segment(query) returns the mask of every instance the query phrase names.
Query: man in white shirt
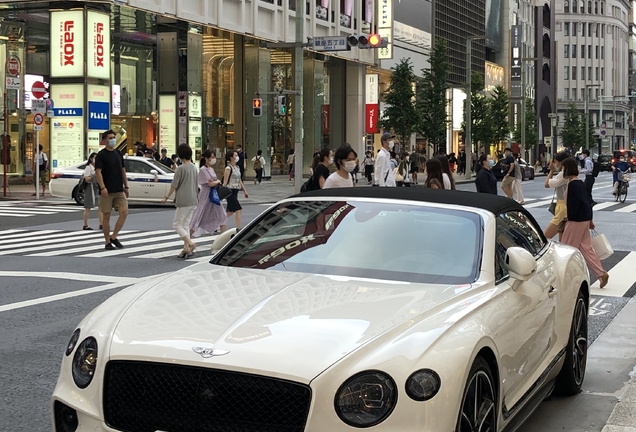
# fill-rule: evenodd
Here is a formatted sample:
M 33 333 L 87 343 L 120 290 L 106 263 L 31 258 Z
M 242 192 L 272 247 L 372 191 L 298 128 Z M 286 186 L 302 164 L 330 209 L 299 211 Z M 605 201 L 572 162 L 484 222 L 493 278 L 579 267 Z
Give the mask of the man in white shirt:
M 593 175 L 594 163 L 590 156 L 590 151 L 585 148 L 580 156 L 584 162 L 584 167 L 580 171 L 581 174 L 585 175 L 584 183 L 589 193 L 591 198 L 592 206 L 596 204 L 592 197 L 592 191 L 595 180 Z
M 382 187 L 395 187 L 396 185 L 395 179 L 393 175 L 393 170 L 390 161 L 390 151 L 392 151 L 395 145 L 392 134 L 385 132 L 381 138 L 382 149 L 379 152 L 376 158 L 375 165 L 375 185 Z

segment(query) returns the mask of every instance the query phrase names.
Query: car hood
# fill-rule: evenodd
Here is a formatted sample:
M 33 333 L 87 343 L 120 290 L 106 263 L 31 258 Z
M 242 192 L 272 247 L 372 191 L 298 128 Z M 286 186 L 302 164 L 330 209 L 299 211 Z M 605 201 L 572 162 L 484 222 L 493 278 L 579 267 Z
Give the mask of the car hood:
M 174 274 L 161 282 L 132 303 L 117 325 L 111 343 L 109 356 L 111 360 L 144 360 L 208 366 L 267 375 L 308 383 L 328 367 L 354 350 L 392 328 L 408 321 L 452 297 L 458 291 L 448 286 L 344 278 L 285 272 L 222 267 L 202 262 Z

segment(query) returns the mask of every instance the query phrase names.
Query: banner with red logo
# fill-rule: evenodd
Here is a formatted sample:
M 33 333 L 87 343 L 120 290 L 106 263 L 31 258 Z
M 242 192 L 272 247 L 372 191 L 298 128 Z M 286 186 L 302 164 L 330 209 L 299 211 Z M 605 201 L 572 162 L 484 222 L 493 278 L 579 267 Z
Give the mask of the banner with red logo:
M 84 75 L 84 25 L 83 16 L 84 12 L 81 10 L 73 11 L 56 11 L 50 13 L 50 71 L 51 77 L 80 77 Z
M 106 14 L 89 11 L 87 15 L 87 34 L 86 38 L 88 47 L 87 52 L 88 53 L 87 70 L 88 77 L 99 78 L 109 80 L 110 76 L 110 16 Z
M 379 117 L 379 74 L 366 74 L 365 97 L 365 133 L 370 134 L 379 133 L 378 125 Z

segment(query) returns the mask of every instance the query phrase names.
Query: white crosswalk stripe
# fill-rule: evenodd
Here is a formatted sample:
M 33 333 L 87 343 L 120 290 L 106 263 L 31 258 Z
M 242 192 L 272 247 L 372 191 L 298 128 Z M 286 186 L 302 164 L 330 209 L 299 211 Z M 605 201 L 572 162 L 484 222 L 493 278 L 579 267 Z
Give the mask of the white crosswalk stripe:
M 124 249 L 105 250 L 103 234 L 99 231 L 32 230 L 0 230 L 0 256 L 18 256 L 41 257 L 70 256 L 82 258 L 106 258 L 110 257 L 144 259 L 158 259 L 175 257 L 181 250 L 183 243 L 175 231 L 169 230 L 141 231 L 136 230 L 122 231 L 119 236 L 120 241 L 124 244 Z M 203 236 L 193 239 L 197 245 L 195 258 L 204 260 L 210 258 L 210 246 L 217 236 Z
M 85 210 L 81 207 L 73 205 L 39 205 L 32 202 L 9 201 L 0 203 L 0 217 L 27 217 L 58 214 L 65 213 L 76 213 Z
M 628 202 L 622 203 L 615 201 L 607 201 L 605 202 L 598 202 L 593 208 L 594 211 L 606 211 L 620 213 L 629 213 L 636 212 L 636 203 L 632 203 Z M 543 207 L 548 208 L 552 200 L 544 200 L 532 202 L 529 203 L 529 200 L 526 200 L 525 208 L 538 208 Z
M 591 285 L 591 294 L 614 297 L 623 297 L 631 287 L 635 285 L 636 277 L 636 252 L 631 252 L 610 269 L 606 269 L 610 277 L 607 285 L 602 289 L 600 289 L 598 280 Z

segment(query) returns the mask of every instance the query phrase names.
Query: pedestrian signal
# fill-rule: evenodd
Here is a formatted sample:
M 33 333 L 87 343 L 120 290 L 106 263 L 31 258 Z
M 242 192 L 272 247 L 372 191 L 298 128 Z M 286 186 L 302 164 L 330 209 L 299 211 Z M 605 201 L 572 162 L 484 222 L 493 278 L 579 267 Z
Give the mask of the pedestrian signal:
M 256 117 L 261 117 L 262 115 L 262 99 L 258 98 L 254 98 L 253 101 L 253 116 Z
M 281 116 L 285 116 L 287 113 L 287 103 L 286 96 L 282 95 L 277 97 L 277 114 Z

